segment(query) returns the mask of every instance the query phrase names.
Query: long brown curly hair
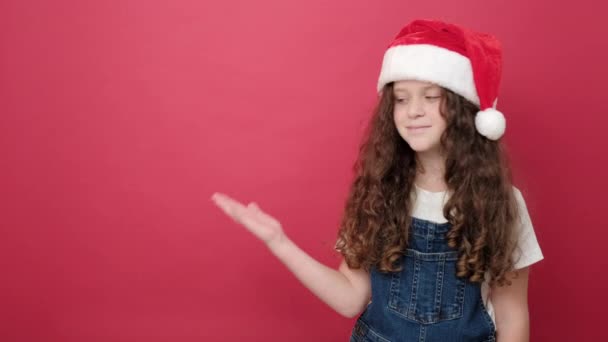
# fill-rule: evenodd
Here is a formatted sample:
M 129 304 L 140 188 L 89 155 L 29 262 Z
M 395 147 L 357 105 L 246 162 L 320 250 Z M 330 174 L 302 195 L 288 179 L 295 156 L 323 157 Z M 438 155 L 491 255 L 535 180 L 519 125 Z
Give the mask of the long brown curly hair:
M 474 119 L 479 107 L 462 97 L 444 88 L 441 103 L 441 115 L 446 119 L 447 127 L 440 139 L 441 149 L 446 157 L 445 173 L 444 178 L 451 196 L 443 209 L 443 214 L 452 226 L 447 235 L 448 245 L 458 251 L 457 276 L 466 278 L 473 282 L 482 282 L 487 271 L 490 276 L 490 284 L 510 284 L 505 273 L 513 270 L 512 254 L 517 245 L 514 235 L 518 214 L 505 147 L 498 141 L 489 140 L 478 133 L 475 128 Z M 393 84 L 389 82 L 383 90 L 370 121 L 359 149 L 359 155 L 353 167 L 355 177 L 349 192 L 339 230 L 336 250 L 341 253 L 349 267 L 369 270 L 374 267 L 383 272 L 400 271 L 402 266 L 397 263 L 407 248 L 410 222 L 411 196 L 417 167 L 416 154 L 399 134 L 395 126 L 393 116 L 394 97 Z

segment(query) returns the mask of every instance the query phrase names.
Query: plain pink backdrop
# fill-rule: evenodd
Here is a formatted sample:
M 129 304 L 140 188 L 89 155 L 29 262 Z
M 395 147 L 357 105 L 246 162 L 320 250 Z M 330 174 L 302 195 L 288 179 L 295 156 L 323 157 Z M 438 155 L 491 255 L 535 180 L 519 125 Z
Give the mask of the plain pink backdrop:
M 608 123 L 605 88 L 608 54 L 603 3 L 585 0 L 559 4 L 554 1 L 407 1 L 318 0 L 304 1 L 80 0 L 29 1 L 3 0 L 0 8 L 0 341 L 347 341 L 354 320 L 343 318 L 313 296 L 256 239 L 221 213 L 209 199 L 214 190 L 224 192 L 242 201 L 254 201 L 281 221 L 291 238 L 319 261 L 337 267 L 339 259 L 332 249 L 362 131 L 375 101 L 375 86 L 384 49 L 403 24 L 415 18 L 439 18 L 496 34 L 504 43 L 505 60 L 499 107 L 507 117 L 506 139 L 512 158 L 518 187 L 524 192 L 545 260 L 532 268 L 530 289 L 531 341 L 588 341 L 602 336 L 606 304 L 606 198 L 608 162 L 604 129 Z

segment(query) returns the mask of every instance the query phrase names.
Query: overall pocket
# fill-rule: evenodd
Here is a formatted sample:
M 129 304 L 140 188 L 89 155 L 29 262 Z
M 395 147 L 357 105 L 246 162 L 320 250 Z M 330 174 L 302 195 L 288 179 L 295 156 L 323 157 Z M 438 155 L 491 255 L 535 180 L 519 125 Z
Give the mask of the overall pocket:
M 436 253 L 424 253 L 408 248 L 403 259 L 403 271 L 393 273 L 390 285 L 388 303 L 389 311 L 409 320 L 424 324 L 436 323 L 442 321 L 460 318 L 463 313 L 465 286 L 465 280 L 460 278 L 456 277 L 456 264 L 458 256 L 456 251 Z

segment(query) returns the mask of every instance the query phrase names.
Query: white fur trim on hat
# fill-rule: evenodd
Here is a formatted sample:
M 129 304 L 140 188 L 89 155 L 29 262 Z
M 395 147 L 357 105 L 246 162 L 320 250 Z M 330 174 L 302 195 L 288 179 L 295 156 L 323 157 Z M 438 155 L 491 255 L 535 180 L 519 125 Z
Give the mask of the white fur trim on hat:
M 489 108 L 484 110 L 477 113 L 475 117 L 475 125 L 478 132 L 482 135 L 486 137 L 491 140 L 498 140 L 504 134 L 506 126 L 506 121 L 503 114 L 495 109 Z
M 396 81 L 410 79 L 430 82 L 451 90 L 479 106 L 480 102 L 476 89 L 470 59 L 460 54 L 444 48 L 428 44 L 414 44 L 410 45 L 397 45 L 390 48 L 385 52 L 377 87 L 379 93 L 385 84 Z

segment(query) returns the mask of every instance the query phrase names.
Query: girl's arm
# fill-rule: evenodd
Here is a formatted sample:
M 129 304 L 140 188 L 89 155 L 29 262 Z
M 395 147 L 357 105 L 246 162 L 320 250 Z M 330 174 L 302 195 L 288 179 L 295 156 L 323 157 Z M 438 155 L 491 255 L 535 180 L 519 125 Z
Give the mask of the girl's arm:
M 320 299 L 340 314 L 351 319 L 361 313 L 368 303 L 371 295 L 371 282 L 369 273 L 361 269 L 350 269 L 343 259 L 337 271 L 320 263 L 303 251 L 288 238 L 284 237 L 283 241 L 269 245 L 270 249 L 304 285 Z
M 343 260 L 338 271 L 321 264 L 302 250 L 286 236 L 280 224 L 276 219 L 265 213 L 254 203 L 245 206 L 223 194 L 214 194 L 211 199 L 228 215 L 237 222 L 241 224 L 265 243 L 272 253 L 315 295 L 341 315 L 351 318 L 361 313 L 368 303 L 371 295 L 371 284 L 370 275 L 364 269 L 350 269 Z
M 490 295 L 495 313 L 497 329 L 497 342 L 525 342 L 529 341 L 529 316 L 527 298 L 529 268 L 527 267 L 518 270 L 517 278 L 513 272 L 507 275 L 513 284 L 509 285 L 492 287 Z

